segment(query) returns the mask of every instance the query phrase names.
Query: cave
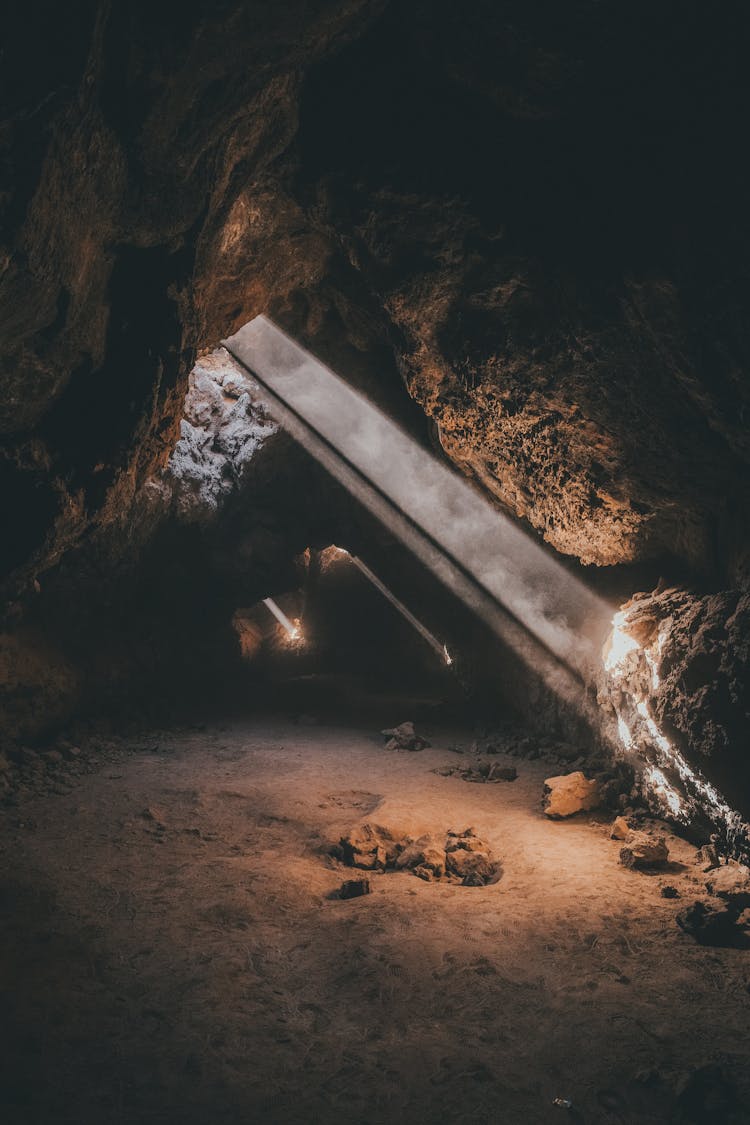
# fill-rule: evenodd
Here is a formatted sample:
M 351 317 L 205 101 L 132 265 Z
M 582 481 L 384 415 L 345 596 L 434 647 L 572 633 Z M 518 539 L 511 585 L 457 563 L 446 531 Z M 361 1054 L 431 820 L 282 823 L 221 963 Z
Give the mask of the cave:
M 5 13 L 0 218 L 0 604 L 0 1120 L 9 1125 L 289 1125 L 584 1122 L 588 1125 L 742 1125 L 750 1120 L 750 1059 L 746 1031 L 750 968 L 750 675 L 750 219 L 744 137 L 750 109 L 746 5 L 686 2 L 378 0 L 192 0 L 186 3 L 28 0 Z

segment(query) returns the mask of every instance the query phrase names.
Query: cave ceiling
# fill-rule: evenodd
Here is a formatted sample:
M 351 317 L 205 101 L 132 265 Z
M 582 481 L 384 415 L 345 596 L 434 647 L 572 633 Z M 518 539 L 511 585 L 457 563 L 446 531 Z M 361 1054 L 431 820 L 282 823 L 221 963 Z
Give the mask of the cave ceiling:
M 571 559 L 607 567 L 653 560 L 731 583 L 747 559 L 748 229 L 741 134 L 748 107 L 740 3 L 711 14 L 698 4 L 488 3 L 285 2 L 272 4 L 190 3 L 175 11 L 160 3 L 30 3 L 13 18 L 3 78 L 2 274 L 1 278 L 3 483 L 6 523 L 17 529 L 4 545 L 4 571 L 18 590 L 90 535 L 110 534 L 112 553 L 129 549 L 143 485 L 163 469 L 178 439 L 189 370 L 197 357 L 261 311 L 269 314 L 474 479 L 502 507 Z

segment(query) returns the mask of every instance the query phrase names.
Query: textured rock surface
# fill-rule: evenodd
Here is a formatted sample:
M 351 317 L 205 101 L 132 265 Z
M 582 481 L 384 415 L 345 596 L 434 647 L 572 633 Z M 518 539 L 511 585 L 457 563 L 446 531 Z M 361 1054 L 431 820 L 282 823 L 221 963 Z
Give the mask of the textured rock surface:
M 610 839 L 625 841 L 631 836 L 631 830 L 627 819 L 622 816 L 617 816 L 610 828 Z
M 620 863 L 624 866 L 631 869 L 644 869 L 661 865 L 667 861 L 669 853 L 665 838 L 661 836 L 652 836 L 643 832 L 635 832 L 620 851 Z
M 723 793 L 733 793 L 745 816 L 749 815 L 750 764 L 741 750 L 750 721 L 750 599 L 744 590 L 727 590 L 701 596 L 681 588 L 658 589 L 650 593 L 637 595 L 621 609 L 621 631 L 626 640 L 624 655 L 602 677 L 599 700 L 622 720 L 619 737 L 626 750 L 636 747 L 670 782 L 682 789 L 674 752 L 679 753 Z M 685 796 L 688 803 L 700 792 L 694 787 Z M 675 812 L 663 801 L 661 812 Z
M 502 866 L 495 858 L 489 846 L 477 836 L 473 828 L 460 831 L 451 830 L 446 834 L 425 834 L 417 837 L 377 825 L 365 824 L 340 839 L 334 851 L 347 865 L 377 871 L 393 870 L 410 872 L 426 882 L 444 879 L 469 887 L 484 886 L 501 878 Z
M 265 441 L 279 430 L 259 405 L 252 402 L 245 379 L 221 348 L 214 353 L 202 358 L 191 371 L 179 439 L 171 456 L 164 480 L 171 486 L 177 515 L 188 520 L 209 518 L 216 515 L 223 501 L 236 490 L 248 463 L 261 449 Z

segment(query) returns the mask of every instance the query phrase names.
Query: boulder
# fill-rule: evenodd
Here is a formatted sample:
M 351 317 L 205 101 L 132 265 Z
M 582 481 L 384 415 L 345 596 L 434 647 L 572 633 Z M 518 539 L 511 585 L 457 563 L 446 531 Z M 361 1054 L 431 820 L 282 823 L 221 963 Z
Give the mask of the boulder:
M 750 871 L 742 864 L 731 860 L 710 871 L 707 875 L 705 886 L 709 893 L 720 897 L 738 893 L 746 893 L 750 888 Z
M 494 763 L 490 768 L 487 777 L 488 781 L 513 781 L 517 779 L 518 775 L 517 769 L 513 766 L 503 766 L 498 763 Z
M 665 838 L 661 836 L 650 836 L 645 833 L 636 832 L 632 834 L 630 841 L 620 851 L 620 863 L 624 866 L 631 869 L 643 869 L 661 865 L 667 861 L 669 853 Z
M 473 850 L 458 847 L 446 853 L 446 869 L 448 874 L 463 880 L 471 880 L 465 885 L 477 885 L 477 877 L 487 884 L 494 875 L 496 868 L 487 851 Z
M 698 900 L 677 915 L 677 923 L 680 928 L 695 939 L 700 944 L 706 946 L 746 949 L 750 948 L 750 937 L 741 921 L 741 912 L 747 906 L 746 896 L 742 896 L 738 902 L 730 901 L 719 909 Z
M 398 857 L 395 864 L 397 869 L 411 869 L 423 879 L 440 878 L 445 874 L 446 866 L 444 850 L 432 836 L 423 836 L 408 846 Z
M 447 854 L 459 850 L 473 852 L 486 852 L 488 849 L 486 844 L 480 839 L 473 835 L 467 835 L 459 838 L 449 837 L 446 843 L 445 850 Z
M 411 840 L 407 837 L 399 837 L 388 828 L 367 823 L 354 830 L 347 836 L 341 838 L 340 845 L 344 861 L 347 865 L 370 870 L 383 870 L 388 866 L 393 866 L 397 858 Z
M 347 900 L 366 895 L 371 893 L 371 888 L 369 880 L 365 878 L 343 881 L 338 893 L 338 897 L 343 900 Z
M 600 784 L 595 780 L 588 780 L 581 770 L 549 778 L 544 781 L 543 808 L 545 815 L 552 819 L 563 819 L 584 811 L 589 811 L 599 806 L 601 802 Z
M 704 865 L 704 870 L 711 870 L 720 866 L 720 860 L 718 850 L 714 843 L 704 845 L 698 849 L 696 863 Z
M 610 839 L 626 841 L 631 837 L 631 830 L 626 818 L 622 816 L 617 816 L 610 828 Z

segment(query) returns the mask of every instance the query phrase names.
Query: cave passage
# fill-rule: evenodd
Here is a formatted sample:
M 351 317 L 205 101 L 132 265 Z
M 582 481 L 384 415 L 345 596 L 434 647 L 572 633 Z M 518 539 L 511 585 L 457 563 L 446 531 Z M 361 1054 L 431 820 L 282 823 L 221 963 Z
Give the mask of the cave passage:
M 543 674 L 553 689 L 585 710 L 586 702 L 577 677 L 590 677 L 609 626 L 612 610 L 517 527 L 358 393 L 261 315 L 222 344 L 261 387 L 277 419 L 404 544 L 478 615 L 484 618 L 516 655 Z
M 744 820 L 700 770 L 695 770 L 656 722 L 642 687 L 629 691 L 622 665 L 636 652 L 649 662 L 651 685 L 659 685 L 654 660 L 625 629 L 623 613 L 618 614 L 502 514 L 337 375 L 291 339 L 265 316 L 259 316 L 222 344 L 248 376 L 278 422 L 407 547 L 439 579 L 497 634 L 503 644 L 568 705 L 575 708 L 589 728 L 591 739 L 637 761 L 645 783 L 669 815 L 687 825 L 697 819 L 710 821 L 726 854 L 745 858 L 750 852 L 750 834 Z M 441 644 L 356 557 L 353 561 L 439 653 Z M 602 679 L 602 662 L 616 722 L 616 738 L 600 707 L 593 706 L 588 688 Z
M 0 73 L 0 884 L 0 1125 L 750 1125 L 750 487 L 750 189 L 744 152 L 750 108 L 747 2 L 490 0 L 190 0 L 178 7 L 153 0 L 31 0 L 7 7 Z

